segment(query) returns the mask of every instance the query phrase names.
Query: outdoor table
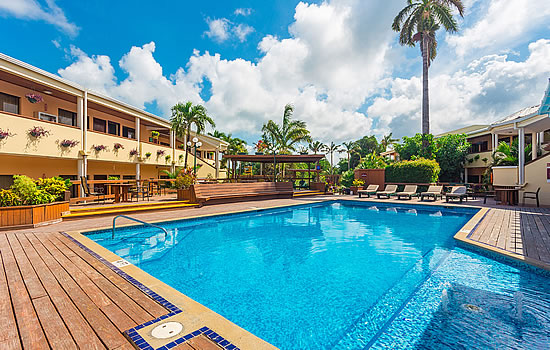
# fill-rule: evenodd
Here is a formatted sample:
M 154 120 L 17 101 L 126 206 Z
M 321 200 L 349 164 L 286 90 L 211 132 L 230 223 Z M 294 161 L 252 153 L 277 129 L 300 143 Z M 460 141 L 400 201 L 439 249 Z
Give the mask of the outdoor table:
M 495 194 L 500 200 L 501 204 L 514 206 L 518 204 L 519 193 L 520 187 L 514 186 L 494 186 Z
M 111 187 L 111 191 L 115 194 L 114 203 L 125 202 L 129 202 L 129 189 L 136 185 L 132 184 L 117 183 L 115 184 L 109 184 L 107 185 Z

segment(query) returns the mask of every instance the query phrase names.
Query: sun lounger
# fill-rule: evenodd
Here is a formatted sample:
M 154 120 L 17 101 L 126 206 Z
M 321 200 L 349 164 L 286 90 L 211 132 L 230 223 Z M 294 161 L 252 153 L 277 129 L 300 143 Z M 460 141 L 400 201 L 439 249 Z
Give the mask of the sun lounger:
M 399 200 L 402 197 L 407 198 L 410 200 L 413 196 L 417 196 L 416 190 L 417 192 L 417 185 L 406 185 L 403 191 L 402 192 L 398 192 L 395 194 Z
M 437 186 L 431 185 L 433 186 L 429 186 L 428 190 L 425 192 L 421 192 L 420 196 L 422 202 L 425 198 L 433 198 L 434 202 L 435 201 L 439 198 L 437 197 L 442 197 L 443 186 Z
M 377 193 L 379 186 L 380 185 L 374 185 L 372 184 L 368 186 L 367 189 L 362 190 L 358 190 L 358 194 L 360 199 L 362 195 L 367 195 L 368 198 L 370 198 L 370 195 L 374 195 Z
M 388 198 L 392 195 L 396 193 L 397 191 L 398 186 L 396 185 L 386 185 L 385 190 L 376 192 L 377 198 L 385 197 Z
M 446 194 L 446 202 L 449 202 L 449 200 L 459 199 L 462 204 L 462 202 L 463 198 L 467 200 L 467 191 L 466 186 L 453 186 L 451 190 L 451 192 Z

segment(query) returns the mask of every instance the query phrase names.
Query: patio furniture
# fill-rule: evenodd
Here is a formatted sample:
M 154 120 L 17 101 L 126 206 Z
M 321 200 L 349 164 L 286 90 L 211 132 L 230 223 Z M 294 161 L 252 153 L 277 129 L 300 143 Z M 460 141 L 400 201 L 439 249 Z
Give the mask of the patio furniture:
M 426 198 L 432 198 L 435 202 L 439 197 L 443 198 L 442 197 L 443 186 L 432 185 L 431 184 L 426 192 L 424 192 L 420 193 L 420 198 L 422 202 Z
M 398 186 L 396 185 L 386 185 L 385 190 L 376 192 L 377 198 L 379 199 L 382 197 L 390 198 L 390 196 L 396 193 L 398 188 Z
M 466 186 L 453 186 L 450 193 L 445 194 L 446 200 L 446 202 L 449 202 L 449 200 L 459 199 L 461 204 L 463 200 L 463 199 L 467 201 L 468 193 L 467 195 L 467 190 Z
M 125 202 L 131 201 L 129 199 L 129 193 L 130 189 L 134 186 L 133 184 L 123 183 L 114 183 L 112 184 L 108 184 L 109 187 L 110 185 L 111 191 L 114 195 L 114 203 Z
M 359 198 L 361 198 L 362 194 L 365 195 L 367 195 L 367 198 L 370 198 L 370 195 L 375 195 L 377 192 L 379 188 L 379 185 L 371 184 L 367 187 L 367 189 L 357 191 L 358 193 Z
M 395 194 L 399 200 L 402 197 L 410 199 L 408 200 L 412 199 L 413 196 L 417 196 L 417 193 L 416 193 L 418 186 L 416 185 L 406 185 L 403 191 L 402 192 L 398 192 Z
M 199 203 L 201 206 L 205 204 L 235 202 L 261 199 L 278 198 L 292 198 L 294 193 L 292 183 L 290 182 L 255 182 L 251 183 L 238 183 L 208 184 L 198 183 L 191 186 L 193 202 Z
M 80 178 L 81 180 L 81 184 L 84 190 L 85 195 L 88 197 L 94 197 L 92 196 L 98 197 L 92 200 L 97 200 L 98 202 L 103 201 L 104 205 L 105 203 L 106 194 L 105 193 L 98 190 L 97 193 L 95 190 L 91 191 L 87 182 L 87 180 L 85 176 L 81 176 Z
M 515 185 L 510 186 L 494 185 L 496 201 L 500 201 L 500 204 L 514 206 L 518 204 L 519 198 L 519 190 L 524 186 L 513 186 Z
M 538 207 L 540 206 L 539 199 L 539 193 L 541 189 L 541 187 L 537 187 L 539 188 L 535 191 L 527 191 L 523 192 L 523 202 L 525 205 L 525 199 L 535 199 Z
M 142 196 L 142 200 L 146 200 L 145 199 L 146 196 L 149 202 L 150 198 L 149 183 L 144 181 L 140 186 L 139 183 L 137 183 L 129 189 L 130 197 L 131 201 L 133 197 L 136 197 L 136 200 L 139 201 L 139 196 L 141 195 Z

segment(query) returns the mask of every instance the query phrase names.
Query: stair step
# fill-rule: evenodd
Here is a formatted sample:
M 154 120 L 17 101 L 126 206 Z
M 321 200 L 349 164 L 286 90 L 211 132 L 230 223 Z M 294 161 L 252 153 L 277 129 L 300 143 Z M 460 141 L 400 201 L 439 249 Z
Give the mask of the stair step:
M 304 191 L 300 192 L 295 192 L 293 196 L 295 197 L 306 196 L 319 195 L 323 195 L 324 193 L 325 192 L 315 191 Z
M 162 205 L 152 206 L 137 207 L 125 208 L 114 208 L 108 209 L 102 208 L 98 208 L 94 211 L 78 212 L 76 213 L 72 212 L 68 214 L 62 216 L 63 219 L 72 219 L 84 217 L 100 215 L 119 214 L 131 212 L 136 212 L 154 210 L 169 209 L 173 209 L 191 207 L 197 207 L 197 204 L 189 203 L 181 203 L 179 204 Z
M 128 204 L 116 205 L 107 205 L 99 207 L 97 206 L 89 207 L 75 208 L 71 208 L 71 213 L 77 213 L 93 211 L 102 210 L 118 209 L 137 208 L 165 205 L 185 204 L 190 202 L 186 200 L 184 201 L 180 201 L 158 202 L 148 202 Z

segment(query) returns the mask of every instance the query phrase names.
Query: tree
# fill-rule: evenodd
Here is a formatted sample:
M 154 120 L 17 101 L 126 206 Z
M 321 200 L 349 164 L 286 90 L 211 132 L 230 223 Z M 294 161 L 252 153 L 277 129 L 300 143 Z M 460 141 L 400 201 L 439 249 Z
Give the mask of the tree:
M 333 153 L 341 151 L 340 150 L 340 145 L 336 144 L 333 142 L 331 142 L 330 145 L 326 145 L 324 150 L 329 154 L 330 154 L 330 174 L 333 174 Z
M 316 154 L 321 151 L 327 146 L 319 141 L 314 141 L 310 143 L 309 144 L 308 146 L 310 150 L 314 152 L 314 154 Z
M 172 128 L 178 137 L 185 137 L 185 167 L 187 167 L 188 161 L 188 156 L 187 143 L 190 139 L 191 129 L 194 124 L 197 134 L 199 134 L 205 131 L 207 124 L 215 128 L 215 123 L 212 118 L 207 115 L 207 111 L 205 107 L 201 105 L 194 105 L 189 101 L 185 103 L 178 103 L 171 108 L 172 114 L 170 121 Z
M 284 109 L 282 124 L 278 124 L 271 120 L 262 126 L 263 137 L 264 141 L 272 145 L 273 148 L 282 154 L 288 154 L 296 150 L 297 145 L 302 142 L 311 142 L 310 132 L 307 129 L 305 122 L 297 120 L 292 120 L 292 116 L 294 109 L 291 104 L 287 104 Z
M 410 160 L 414 158 L 418 158 L 435 159 L 437 148 L 433 135 L 429 134 L 426 135 L 418 133 L 412 137 L 402 137 L 402 144 L 396 144 L 395 149 L 399 154 L 400 158 L 403 160 Z
M 348 170 L 352 168 L 350 166 L 351 154 L 357 152 L 359 148 L 355 142 L 343 142 L 344 149 L 340 150 L 340 152 L 345 152 L 347 155 L 347 168 Z
M 381 151 L 382 150 L 383 150 L 383 152 L 387 151 L 389 146 L 392 146 L 396 144 L 399 140 L 399 139 L 392 138 L 392 133 L 388 133 L 390 134 L 384 136 L 380 142 Z
M 464 134 L 450 134 L 436 139 L 436 145 L 437 147 L 435 160 L 438 162 L 441 169 L 439 177 L 441 181 L 450 182 L 460 181 L 467 155 L 468 155 L 471 144 L 467 142 L 466 135 Z
M 452 9 L 456 9 L 462 18 L 465 10 L 462 0 L 407 0 L 407 6 L 400 11 L 393 21 L 392 28 L 394 31 L 399 32 L 399 44 L 414 47 L 419 41 L 423 63 L 423 92 L 422 115 L 422 134 L 429 134 L 430 130 L 429 113 L 429 99 L 428 76 L 428 70 L 437 53 L 437 45 L 436 32 L 442 25 L 448 33 L 454 33 L 458 31 L 458 25 L 452 13 Z M 424 139 L 424 147 L 428 144 Z

